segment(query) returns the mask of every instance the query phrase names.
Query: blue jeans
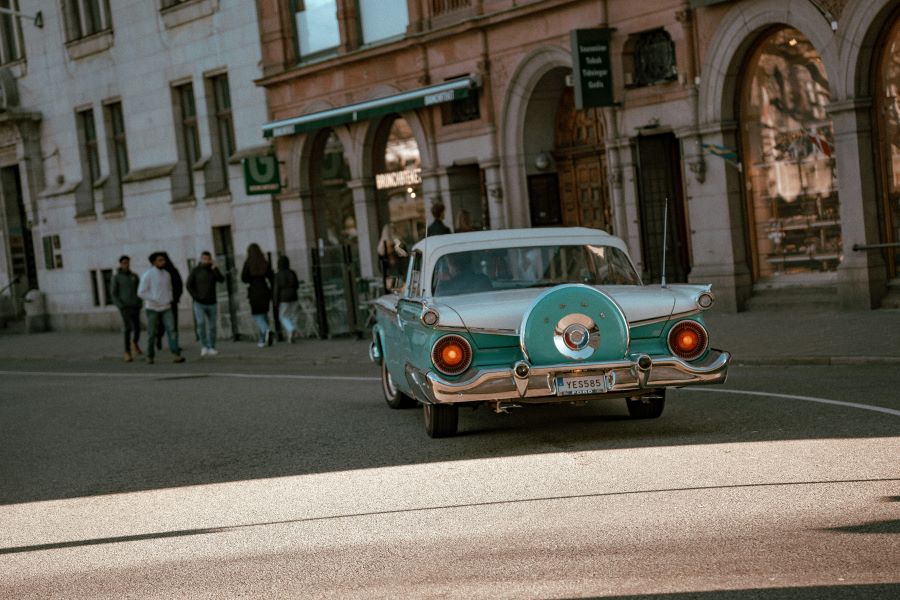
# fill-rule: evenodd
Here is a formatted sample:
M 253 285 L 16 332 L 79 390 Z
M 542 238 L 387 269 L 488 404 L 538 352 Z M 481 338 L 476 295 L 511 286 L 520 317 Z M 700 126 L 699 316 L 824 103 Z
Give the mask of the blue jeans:
M 162 322 L 168 341 L 170 351 L 176 356 L 180 355 L 178 340 L 178 334 L 175 325 L 174 315 L 172 309 L 167 309 L 163 311 L 155 311 L 150 309 L 146 309 L 148 327 L 148 331 L 155 333 L 158 319 Z M 148 358 L 154 358 L 156 349 L 154 343 L 148 343 Z
M 202 347 L 214 349 L 217 337 L 217 304 L 204 304 L 194 301 L 193 306 L 194 315 L 198 330 L 199 340 Z
M 253 314 L 252 316 L 258 328 L 259 332 L 259 341 L 265 344 L 267 335 L 270 330 L 267 314 L 263 313 L 258 314 Z

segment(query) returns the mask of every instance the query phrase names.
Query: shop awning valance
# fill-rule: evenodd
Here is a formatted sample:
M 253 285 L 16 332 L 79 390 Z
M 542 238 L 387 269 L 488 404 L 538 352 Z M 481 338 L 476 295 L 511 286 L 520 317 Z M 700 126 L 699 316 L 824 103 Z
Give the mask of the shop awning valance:
M 264 137 L 279 137 L 337 125 L 368 120 L 386 115 L 444 103 L 467 97 L 472 89 L 478 87 L 478 80 L 474 77 L 466 77 L 393 95 L 271 122 L 263 126 Z

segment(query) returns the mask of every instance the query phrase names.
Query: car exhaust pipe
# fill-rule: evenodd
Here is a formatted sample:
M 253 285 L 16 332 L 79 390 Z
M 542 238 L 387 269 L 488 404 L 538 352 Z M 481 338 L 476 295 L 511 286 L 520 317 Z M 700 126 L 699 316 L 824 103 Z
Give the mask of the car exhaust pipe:
M 647 354 L 642 354 L 637 357 L 636 364 L 636 376 L 641 389 L 647 388 L 650 376 L 650 372 L 652 367 L 652 359 Z

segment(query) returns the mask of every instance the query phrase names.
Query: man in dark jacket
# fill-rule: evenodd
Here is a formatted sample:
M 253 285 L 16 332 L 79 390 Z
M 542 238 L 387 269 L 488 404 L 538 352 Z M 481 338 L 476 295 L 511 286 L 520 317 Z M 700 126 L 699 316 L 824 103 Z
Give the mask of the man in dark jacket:
M 294 343 L 296 329 L 296 316 L 299 306 L 299 298 L 298 294 L 299 280 L 295 272 L 291 269 L 288 257 L 283 255 L 278 258 L 278 270 L 274 280 L 273 298 L 277 307 L 279 319 L 286 332 L 289 343 Z
M 205 251 L 201 254 L 200 262 L 190 273 L 186 283 L 186 288 L 193 300 L 193 310 L 198 329 L 199 337 L 202 347 L 201 356 L 214 356 L 218 354 L 215 348 L 217 333 L 217 303 L 216 284 L 224 282 L 224 277 L 213 261 L 211 253 Z
M 428 238 L 437 235 L 442 235 L 452 233 L 451 229 L 443 222 L 445 214 L 445 207 L 443 203 L 438 201 L 432 205 L 431 211 L 434 221 L 428 226 L 426 234 Z
M 125 362 L 132 362 L 134 356 L 142 353 L 139 346 L 140 328 L 140 312 L 142 303 L 137 294 L 140 278 L 134 273 L 130 271 L 130 258 L 122 255 L 119 260 L 119 268 L 112 278 L 110 292 L 113 302 L 120 312 L 124 326 L 124 343 L 125 347 L 124 358 Z
M 174 324 L 174 330 L 178 332 L 178 305 L 183 292 L 183 281 L 179 272 L 166 252 L 159 253 L 165 258 L 165 265 L 164 269 L 168 272 L 171 278 L 172 290 L 172 301 L 171 305 Z M 156 341 L 157 349 L 161 349 L 162 339 L 164 330 L 161 319 L 156 327 Z

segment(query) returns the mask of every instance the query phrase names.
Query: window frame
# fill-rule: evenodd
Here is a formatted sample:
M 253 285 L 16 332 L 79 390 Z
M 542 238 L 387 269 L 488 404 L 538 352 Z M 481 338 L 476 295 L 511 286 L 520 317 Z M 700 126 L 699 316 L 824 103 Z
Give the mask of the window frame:
M 174 201 L 180 201 L 195 197 L 196 189 L 193 173 L 202 156 L 202 148 L 200 144 L 199 125 L 196 100 L 192 79 L 172 85 L 173 103 L 175 121 L 178 161 L 182 168 L 176 170 L 172 178 L 177 178 L 180 174 L 185 174 L 187 184 L 178 190 L 173 185 L 173 192 L 176 197 Z
M 109 0 L 63 0 L 63 12 L 65 24 L 67 42 L 73 42 L 112 30 L 112 21 Z
M 21 17 L 17 15 L 7 14 L 0 14 L 0 65 L 4 65 L 20 61 L 25 59 L 25 48 L 21 25 Z M 18 0 L 0 0 L 0 7 L 9 9 L 19 12 L 19 4 Z
M 205 170 L 205 178 L 207 182 L 206 196 L 226 192 L 230 189 L 229 162 L 237 150 L 233 111 L 230 89 L 230 84 L 227 72 L 220 72 L 206 76 L 205 86 L 212 152 L 211 160 Z
M 337 54 L 343 42 L 344 43 L 339 15 L 344 0 L 334 0 L 335 10 L 335 23 L 337 27 L 338 38 L 337 43 L 333 46 L 312 51 L 307 54 L 303 53 L 301 45 L 300 32 L 300 28 L 297 15 L 300 12 L 299 7 L 303 4 L 303 0 L 290 0 L 290 14 L 291 26 L 293 31 L 294 51 L 296 54 L 296 63 L 303 63 L 331 56 Z

